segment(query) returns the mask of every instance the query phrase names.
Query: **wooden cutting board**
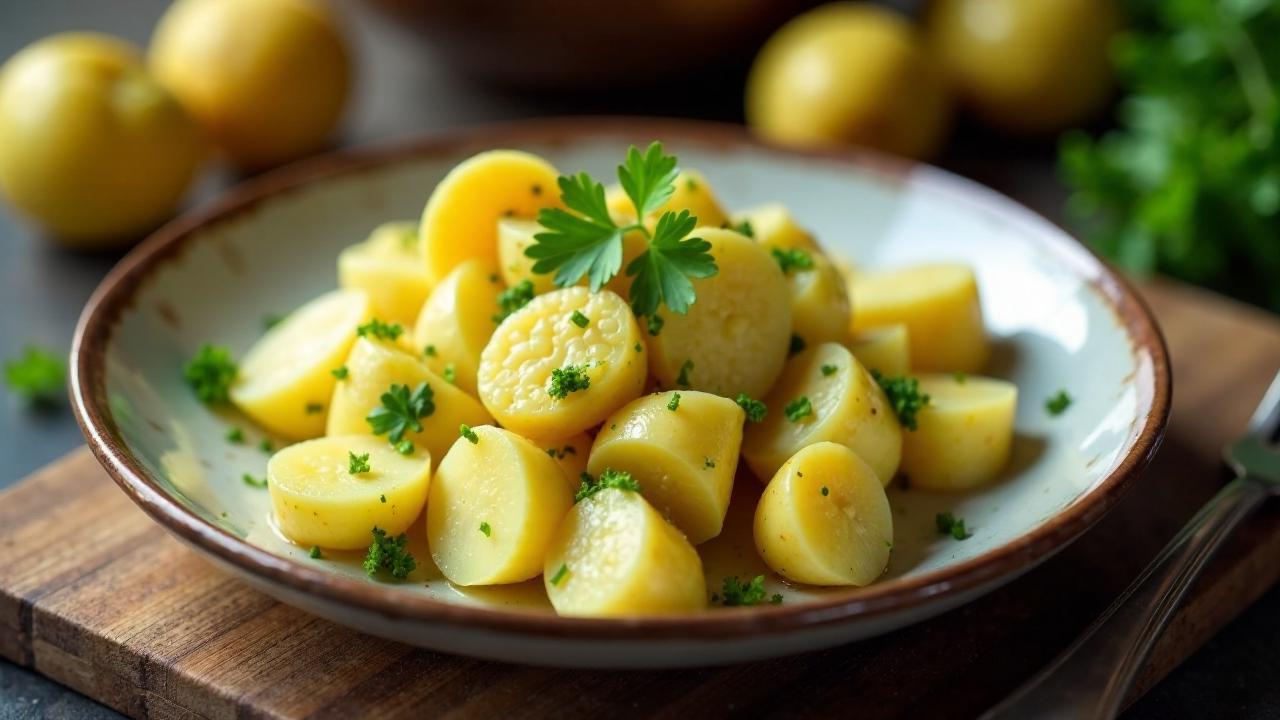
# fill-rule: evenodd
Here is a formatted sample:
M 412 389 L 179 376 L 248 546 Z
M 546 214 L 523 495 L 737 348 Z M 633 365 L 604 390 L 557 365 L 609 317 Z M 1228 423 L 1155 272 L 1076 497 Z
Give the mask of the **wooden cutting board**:
M 1073 546 L 1013 584 L 954 612 L 887 636 L 829 651 L 732 667 L 664 672 L 588 672 L 519 667 L 441 655 L 369 637 L 281 605 L 217 571 L 172 539 L 128 501 L 82 448 L 0 495 L 0 653 L 123 712 L 138 717 L 314 716 L 339 718 L 452 714 L 482 717 L 569 715 L 659 715 L 694 717 L 742 714 L 939 718 L 972 716 L 1001 698 L 1062 649 L 1114 596 L 1224 479 L 1218 448 L 1239 431 L 1280 363 L 1280 319 L 1201 292 L 1164 283 L 1145 288 L 1171 345 L 1176 389 L 1172 425 L 1156 461 L 1119 507 Z M 1239 533 L 1213 563 L 1155 652 L 1135 696 L 1149 688 L 1280 578 L 1280 512 L 1269 506 Z

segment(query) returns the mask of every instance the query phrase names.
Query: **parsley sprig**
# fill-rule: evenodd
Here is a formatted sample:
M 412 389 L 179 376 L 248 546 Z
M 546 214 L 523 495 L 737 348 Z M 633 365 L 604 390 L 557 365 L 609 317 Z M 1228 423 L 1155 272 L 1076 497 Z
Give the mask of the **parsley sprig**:
M 640 492 L 640 486 L 633 478 L 629 472 L 615 470 L 607 467 L 600 475 L 598 479 L 593 478 L 589 473 L 583 472 L 580 477 L 581 485 L 575 494 L 574 501 L 576 503 L 590 497 L 607 488 L 615 488 L 635 492 Z
M 561 287 L 573 286 L 586 276 L 591 291 L 597 291 L 622 270 L 623 239 L 628 233 L 637 232 L 649 242 L 646 250 L 627 265 L 626 275 L 634 278 L 630 290 L 630 302 L 636 315 L 652 316 L 663 303 L 676 314 L 684 314 L 697 297 L 691 280 L 713 276 L 719 271 L 706 240 L 690 236 L 698 221 L 687 210 L 663 212 L 651 231 L 643 219 L 661 208 L 674 193 L 678 159 L 664 153 L 661 144 L 655 141 L 643 153 L 633 145 L 617 171 L 619 182 L 636 211 L 636 221 L 619 226 L 609 213 L 603 185 L 584 172 L 558 178 L 562 203 L 569 209 L 553 208 L 539 210 L 538 221 L 546 231 L 535 235 L 535 243 L 524 251 L 534 261 L 533 272 L 555 273 L 554 282 Z
M 744 583 L 735 576 L 723 578 L 720 601 L 722 605 L 727 607 L 738 606 L 752 606 L 760 604 L 766 600 L 766 594 L 763 575 L 757 575 L 749 581 Z M 773 604 L 780 604 L 784 598 L 779 594 L 774 594 L 768 601 Z
M 964 519 L 955 517 L 951 512 L 944 512 L 942 513 L 937 513 L 935 517 L 935 523 L 939 533 L 945 535 L 949 535 L 956 540 L 965 540 L 973 535 L 967 531 Z
M 423 428 L 420 419 L 431 415 L 435 412 L 434 394 L 429 385 L 425 382 L 418 385 L 411 393 L 407 385 L 392 384 L 387 392 L 383 393 L 380 398 L 381 405 L 370 412 L 366 419 L 375 435 L 386 435 L 393 446 L 397 446 L 402 442 L 407 431 L 421 432 Z
M 402 533 L 394 539 L 390 538 L 385 531 L 375 526 L 372 530 L 373 540 L 369 546 L 363 565 L 365 572 L 371 577 L 376 577 L 381 571 L 385 570 L 398 580 L 403 580 L 417 567 L 416 560 L 406 547 L 408 539 L 406 534 Z
M 876 370 L 871 370 L 871 374 L 883 390 L 901 425 L 908 430 L 914 431 L 918 429 L 917 413 L 929 404 L 930 396 L 926 393 L 920 393 L 918 379 L 902 376 L 886 377 Z

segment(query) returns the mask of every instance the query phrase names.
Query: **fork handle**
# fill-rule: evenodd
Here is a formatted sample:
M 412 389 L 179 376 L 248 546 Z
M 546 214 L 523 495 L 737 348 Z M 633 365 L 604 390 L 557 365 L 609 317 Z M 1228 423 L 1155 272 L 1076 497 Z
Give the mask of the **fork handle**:
M 1117 599 L 1066 651 L 1009 697 L 983 715 L 984 720 L 1036 718 L 1113 718 L 1118 712 L 1141 667 L 1193 581 L 1233 529 L 1268 497 L 1268 490 L 1261 482 L 1239 477 L 1226 485 L 1191 519 Z

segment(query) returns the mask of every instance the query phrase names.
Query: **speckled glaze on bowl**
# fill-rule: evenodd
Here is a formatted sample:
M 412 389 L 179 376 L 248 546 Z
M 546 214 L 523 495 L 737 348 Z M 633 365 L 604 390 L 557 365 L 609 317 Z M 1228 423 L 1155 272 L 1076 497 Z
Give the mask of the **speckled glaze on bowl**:
M 1083 533 L 1115 503 L 1158 446 L 1169 411 L 1170 377 L 1165 347 L 1149 312 L 1126 283 L 1062 230 L 1005 197 L 937 169 L 859 152 L 798 152 L 764 144 L 735 127 L 665 120 L 573 118 L 477 128 L 397 146 L 338 154 L 281 170 L 238 187 L 218 201 L 163 228 L 134 251 L 106 278 L 85 309 L 74 344 L 72 385 L 75 410 L 92 450 L 126 493 L 159 523 L 224 569 L 283 601 L 360 630 L 443 651 L 525 663 L 598 667 L 670 667 L 750 660 L 836 645 L 895 629 L 956 607 L 1023 573 Z M 402 585 L 365 580 L 352 557 L 317 562 L 279 537 L 270 524 L 266 493 L 243 485 L 241 473 L 262 474 L 266 459 L 255 442 L 232 446 L 223 439 L 230 425 L 249 426 L 241 417 L 201 406 L 183 382 L 181 368 L 201 342 L 216 342 L 242 353 L 260 333 L 263 314 L 284 312 L 335 285 L 335 255 L 385 219 L 416 217 L 434 185 L 454 163 L 482 149 L 511 146 L 544 155 L 564 171 L 584 169 L 608 177 L 628 144 L 660 139 L 689 167 L 701 169 L 729 208 L 781 200 L 833 251 L 867 267 L 952 258 L 975 266 L 996 351 L 989 373 L 1015 381 L 1020 389 L 1014 458 L 1005 478 L 991 487 L 956 495 L 894 488 L 895 548 L 888 574 L 873 586 L 857 589 L 808 589 L 769 584 L 787 597 L 783 605 L 712 609 L 692 615 L 604 620 L 555 617 L 534 582 L 500 592 L 454 589 L 428 566 Z M 707 551 L 709 586 L 718 587 L 723 570 L 755 572 L 752 550 L 727 544 Z M 964 517 L 974 535 L 961 543 L 936 533 L 933 514 L 946 509 Z M 1043 399 L 1065 388 L 1075 400 L 1068 413 L 1052 419 L 1043 411 Z M 745 487 L 730 516 L 749 519 L 751 492 Z

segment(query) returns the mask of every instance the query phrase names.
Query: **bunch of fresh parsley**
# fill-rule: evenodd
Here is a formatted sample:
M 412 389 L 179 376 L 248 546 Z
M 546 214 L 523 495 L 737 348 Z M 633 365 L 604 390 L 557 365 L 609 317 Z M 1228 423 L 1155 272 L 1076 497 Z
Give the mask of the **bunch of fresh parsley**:
M 647 240 L 647 249 L 626 266 L 626 275 L 633 277 L 629 300 L 636 315 L 653 316 L 663 303 L 674 313 L 684 314 L 697 297 L 691 280 L 714 276 L 719 270 L 710 252 L 710 242 L 690 236 L 698 220 L 685 211 L 662 213 L 651 231 L 644 219 L 665 205 L 675 190 L 677 159 L 664 153 L 660 143 L 653 142 L 644 153 L 632 145 L 617 172 L 621 188 L 634 205 L 636 221 L 619 226 L 609 213 L 603 185 L 584 172 L 557 179 L 564 208 L 542 209 L 537 220 L 546 230 L 535 235 L 535 242 L 524 251 L 534 261 L 533 272 L 555 273 L 554 280 L 559 287 L 573 286 L 586 276 L 591 290 L 595 293 L 622 269 L 623 237 L 635 231 Z
M 1095 140 L 1079 132 L 1063 138 L 1060 169 L 1074 190 L 1067 210 L 1081 220 L 1094 245 L 1125 268 L 1140 272 L 1160 271 L 1280 311 L 1280 42 L 1280 0 L 1129 0 L 1134 29 L 1117 40 L 1112 56 L 1128 93 L 1119 106 L 1119 127 Z

